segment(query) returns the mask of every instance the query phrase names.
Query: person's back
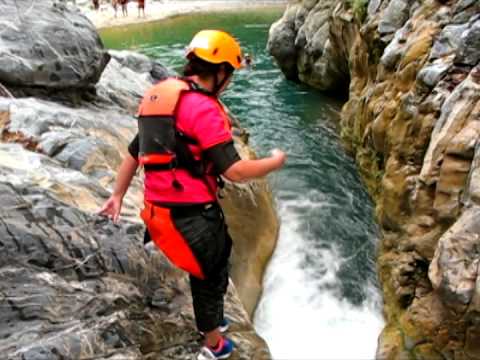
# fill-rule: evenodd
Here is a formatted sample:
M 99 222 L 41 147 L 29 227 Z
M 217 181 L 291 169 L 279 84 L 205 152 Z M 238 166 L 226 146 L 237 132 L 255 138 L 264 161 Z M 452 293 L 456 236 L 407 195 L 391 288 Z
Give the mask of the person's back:
M 200 159 L 203 151 L 216 144 L 232 141 L 228 119 L 222 108 L 216 100 L 200 92 L 191 91 L 182 95 L 179 101 L 176 118 L 177 129 L 190 138 L 198 141 L 187 145 L 195 158 Z M 214 202 L 217 188 L 217 181 L 212 169 L 213 164 L 209 163 L 206 166 L 206 174 L 200 178 L 193 177 L 186 168 L 179 168 L 174 172 L 145 172 L 145 196 L 147 200 L 165 204 L 183 203 L 190 204 Z M 170 185 L 175 178 L 182 185 L 183 189 L 180 193 Z

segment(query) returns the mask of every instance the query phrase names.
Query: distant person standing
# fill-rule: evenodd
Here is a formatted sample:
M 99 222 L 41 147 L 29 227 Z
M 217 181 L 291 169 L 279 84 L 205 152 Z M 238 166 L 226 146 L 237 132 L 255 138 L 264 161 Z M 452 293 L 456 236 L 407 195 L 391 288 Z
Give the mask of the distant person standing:
M 112 6 L 114 10 L 114 17 L 117 18 L 118 2 L 118 0 L 112 0 Z
M 137 0 L 138 2 L 138 15 L 139 19 L 141 16 L 141 12 L 143 12 L 143 17 L 145 17 L 145 0 Z
M 122 8 L 122 13 L 124 17 L 127 16 L 128 16 L 128 0 L 119 0 L 119 2 Z
M 100 0 L 93 0 L 93 3 L 94 9 L 98 11 L 100 6 L 99 1 Z

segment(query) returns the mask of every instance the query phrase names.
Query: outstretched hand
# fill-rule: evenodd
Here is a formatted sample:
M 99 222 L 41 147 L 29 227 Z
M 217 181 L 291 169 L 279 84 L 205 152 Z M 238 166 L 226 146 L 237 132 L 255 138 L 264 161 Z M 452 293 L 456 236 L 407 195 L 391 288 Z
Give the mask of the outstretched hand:
M 97 214 L 105 216 L 113 220 L 114 224 L 115 223 L 117 222 L 119 218 L 122 205 L 123 198 L 119 196 L 115 195 L 112 195 L 105 203 L 101 209 L 99 210 Z
M 271 157 L 275 159 L 277 163 L 277 169 L 281 168 L 285 163 L 287 158 L 286 153 L 278 149 L 274 149 L 272 150 L 271 151 Z

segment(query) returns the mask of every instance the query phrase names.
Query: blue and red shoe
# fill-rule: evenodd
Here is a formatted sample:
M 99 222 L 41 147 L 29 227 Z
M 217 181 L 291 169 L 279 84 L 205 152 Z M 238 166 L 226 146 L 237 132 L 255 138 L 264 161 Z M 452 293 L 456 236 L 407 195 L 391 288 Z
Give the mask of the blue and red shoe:
M 230 325 L 230 321 L 226 318 L 224 318 L 219 325 L 219 331 L 222 333 L 224 333 L 229 329 Z
M 203 346 L 200 350 L 199 354 L 197 356 L 197 360 L 210 360 L 225 359 L 229 358 L 232 353 L 234 349 L 234 345 L 233 341 L 228 338 L 222 338 L 216 348 L 212 348 L 208 346 Z

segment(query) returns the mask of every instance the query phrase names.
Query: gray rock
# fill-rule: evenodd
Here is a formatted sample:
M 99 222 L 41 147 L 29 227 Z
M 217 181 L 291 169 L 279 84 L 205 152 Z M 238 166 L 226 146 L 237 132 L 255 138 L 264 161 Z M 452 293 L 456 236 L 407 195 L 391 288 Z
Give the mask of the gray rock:
M 353 17 L 340 12 L 341 4 L 333 0 L 314 1 L 295 3 L 290 4 L 282 19 L 270 27 L 268 49 L 288 79 L 296 80 L 298 79 L 320 90 L 344 91 L 348 77 L 348 67 L 344 47 L 349 47 L 351 38 L 341 40 L 341 44 L 333 43 L 334 33 L 351 34 L 349 27 L 353 24 Z M 336 27 L 332 29 L 331 18 L 334 18 Z
M 477 139 L 475 139 L 476 143 L 474 157 L 465 192 L 462 201 L 467 206 L 480 205 L 480 144 Z
M 430 64 L 422 68 L 419 72 L 417 76 L 417 80 L 428 86 L 429 88 L 433 88 L 441 79 L 447 72 L 450 67 L 452 66 L 453 62 L 453 57 L 450 57 L 450 59 L 439 59 Z
M 460 24 L 477 20 L 480 16 L 480 2 L 473 0 L 466 0 L 464 1 L 458 1 L 453 7 L 454 15 L 452 19 L 452 23 Z
M 380 63 L 388 69 L 391 70 L 394 68 L 403 55 L 405 48 L 405 44 L 408 37 L 408 28 L 409 27 L 405 26 L 397 31 L 393 39 L 389 44 L 384 50 L 383 54 L 380 59 Z
M 444 28 L 438 37 L 434 44 L 430 53 L 430 59 L 434 60 L 444 56 L 446 56 L 456 52 L 460 44 L 461 38 L 462 33 L 468 28 L 468 24 L 464 24 L 460 25 L 449 25 Z
M 139 74 L 127 67 L 123 66 L 116 60 L 112 59 L 106 68 L 100 80 L 96 86 L 96 92 L 98 97 L 103 101 L 116 105 L 130 113 L 136 113 L 139 101 L 145 92 L 151 85 L 152 78 L 149 72 Z
M 412 4 L 412 0 L 392 0 L 388 5 L 382 15 L 378 26 L 378 30 L 380 34 L 386 34 L 393 33 L 402 27 L 407 20 L 409 16 L 410 6 Z
M 77 170 L 81 170 L 90 165 L 93 165 L 97 152 L 102 152 L 102 148 L 106 148 L 109 146 L 100 140 L 89 138 L 81 138 L 77 139 L 70 139 L 60 151 L 55 156 L 55 158 L 63 163 L 68 167 Z M 118 163 L 120 159 L 117 157 L 112 157 L 112 162 Z M 85 172 L 89 172 L 84 170 Z
M 14 99 L 0 98 L 0 107 L 9 111 L 9 120 L 4 130 L 10 133 L 20 133 L 25 138 L 37 144 L 39 150 L 61 162 L 63 166 L 75 169 L 100 179 L 104 178 L 111 179 L 121 160 L 121 154 L 125 153 L 127 144 L 133 137 L 136 131 L 137 121 L 131 114 L 135 113 L 140 99 L 151 84 L 148 80 L 141 80 L 142 75 L 145 79 L 150 78 L 149 72 L 139 74 L 121 65 L 113 58 L 96 87 L 97 95 L 93 101 L 82 104 L 81 108 L 30 98 L 22 99 Z
M 442 296 L 442 301 L 447 305 L 459 310 L 463 309 L 470 302 L 476 291 L 476 282 L 480 260 L 478 249 L 480 229 L 480 207 L 472 207 L 464 212 L 456 222 L 440 239 L 433 259 L 429 268 L 429 277 L 435 290 L 439 292 Z
M 171 75 L 167 68 L 157 61 L 153 61 L 152 64 L 152 69 L 150 73 L 151 76 L 154 81 L 157 81 L 162 80 L 166 78 Z
M 162 80 L 171 75 L 166 67 L 165 67 L 158 61 L 151 59 L 145 55 L 141 54 L 131 51 L 124 50 L 120 51 L 114 50 L 109 50 L 109 54 L 123 67 L 125 67 L 131 70 L 136 73 L 142 74 L 143 78 L 145 73 L 150 74 L 150 81 L 157 81 Z
M 418 0 L 413 0 L 412 4 L 411 2 L 410 5 L 409 14 L 409 18 L 413 17 L 414 16 L 416 11 L 422 6 L 423 2 L 424 1 Z
M 321 3 L 321 0 L 304 0 L 302 6 L 308 11 L 312 9 L 320 3 Z
M 381 3 L 382 5 L 382 0 L 370 0 L 368 3 L 367 12 L 368 16 L 372 17 L 374 13 L 375 14 L 380 7 Z
M 19 132 L 38 143 L 48 143 L 47 150 L 50 154 L 57 152 L 51 150 L 55 146 L 50 142 L 57 137 L 60 142 L 59 132 L 67 132 L 76 138 L 98 137 L 99 139 L 103 137 L 108 139 L 115 138 L 119 142 L 124 143 L 133 136 L 136 128 L 136 121 L 132 116 L 115 112 L 111 109 L 90 108 L 76 109 L 55 103 L 31 98 L 23 99 L 12 99 L 0 98 L 0 107 L 9 107 L 10 115 L 10 120 L 5 129 L 10 132 Z M 115 126 L 112 126 L 112 119 L 115 119 Z M 49 140 L 49 134 L 52 134 L 53 138 Z
M 22 181 L 16 185 L 6 182 L 4 176 L 16 175 L 0 166 L 0 199 L 2 206 L 0 217 L 0 285 L 2 310 L 0 317 L 2 323 L 0 345 L 3 357 L 14 360 L 35 359 L 76 359 L 85 358 L 134 359 L 192 359 L 203 341 L 196 332 L 194 325 L 187 276 L 172 267 L 160 252 L 148 257 L 142 246 L 143 226 L 126 222 L 115 224 L 65 204 L 32 183 Z M 236 297 L 233 287 L 229 289 L 226 312 L 235 323 L 230 335 L 238 346 L 233 359 L 271 359 L 265 343 L 254 334 L 247 316 Z M 152 298 L 165 306 L 150 307 Z
M 310 9 L 305 8 L 305 3 L 304 6 L 299 8 L 297 12 L 296 13 L 294 24 L 294 27 L 297 32 L 299 31 L 302 26 L 306 23 L 306 20 L 309 14 L 309 11 Z
M 124 50 L 118 51 L 120 50 L 109 50 L 109 53 L 112 58 L 118 61 L 121 65 L 126 67 L 135 72 L 140 73 L 151 72 L 153 67 L 152 60 L 145 55 L 138 53 L 130 51 Z
M 4 0 L 0 4 L 0 82 L 8 85 L 23 86 L 38 86 L 57 89 L 72 88 L 84 88 L 96 83 L 109 60 L 109 55 L 104 49 L 101 41 L 92 24 L 83 15 L 61 3 L 49 0 L 41 1 L 26 1 Z
M 460 63 L 473 66 L 477 65 L 480 60 L 480 20 L 477 20 L 470 26 L 468 30 L 462 33 L 460 43 L 458 54 L 455 60 L 456 63 Z
M 459 0 L 455 5 L 455 12 L 461 12 L 465 10 L 469 7 L 473 5 L 477 0 Z
M 420 174 L 420 179 L 427 184 L 432 184 L 438 180 L 440 169 L 446 148 L 459 130 L 471 121 L 475 121 L 472 110 L 480 99 L 480 85 L 473 80 L 473 76 L 471 75 L 459 85 L 455 89 L 445 101 L 442 106 L 440 116 L 436 122 L 432 133 L 430 142 L 424 160 Z
M 432 22 L 433 21 L 439 25 L 439 27 L 443 29 L 445 27 L 449 25 L 451 25 L 451 15 L 452 11 L 450 7 L 444 6 L 442 6 L 435 14 L 432 18 Z
M 282 18 L 272 25 L 269 32 L 269 39 L 267 44 L 267 48 L 270 54 L 273 56 L 287 78 L 293 80 L 298 79 L 298 73 L 296 61 L 297 57 L 295 45 L 296 34 L 294 22 L 296 13 L 300 7 L 296 4 L 292 5 L 289 5 Z

